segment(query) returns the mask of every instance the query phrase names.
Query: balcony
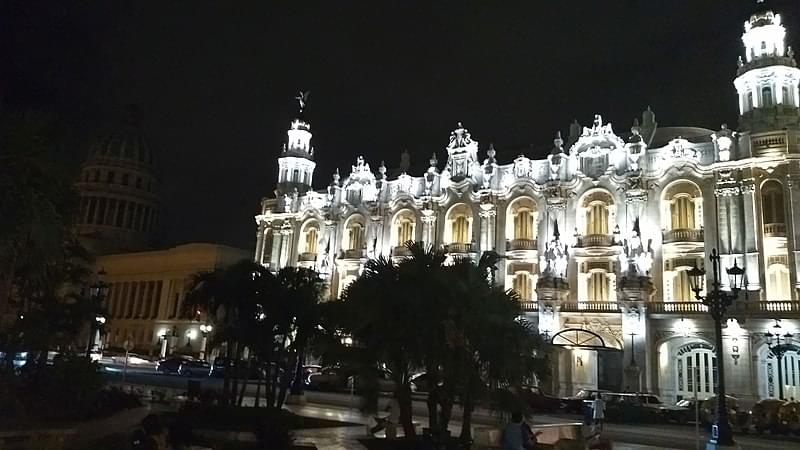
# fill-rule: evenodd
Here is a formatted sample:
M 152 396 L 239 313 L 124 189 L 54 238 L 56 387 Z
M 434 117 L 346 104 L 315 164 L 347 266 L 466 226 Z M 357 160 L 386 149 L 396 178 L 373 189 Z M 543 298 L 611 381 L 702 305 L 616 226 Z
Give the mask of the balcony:
M 392 256 L 397 257 L 410 257 L 411 253 L 410 249 L 403 245 L 401 246 L 397 246 L 393 247 L 392 254 Z
M 800 301 L 769 301 L 747 300 L 741 298 L 733 302 L 728 311 L 728 315 L 733 317 L 738 316 L 754 318 L 764 318 L 773 319 L 782 315 L 788 315 L 794 317 L 800 316 Z M 708 308 L 701 302 L 696 301 L 692 302 L 650 302 L 646 304 L 648 314 L 702 315 L 708 315 Z
M 602 301 L 587 301 L 583 302 L 570 302 L 561 304 L 560 312 L 580 312 L 603 313 L 619 313 L 620 311 L 619 304 L 616 302 Z
M 470 254 L 475 253 L 475 249 L 473 247 L 472 243 L 451 243 L 444 246 L 445 252 L 449 254 Z
M 786 237 L 786 223 L 766 223 L 763 227 L 765 237 Z
M 303 252 L 298 255 L 298 261 L 301 262 L 311 262 L 315 261 L 317 257 L 317 253 L 313 252 Z
M 537 239 L 511 239 L 506 242 L 506 251 L 534 251 L 538 250 Z
M 589 235 L 578 236 L 576 246 L 578 248 L 603 247 L 611 247 L 615 245 L 614 239 L 613 235 L 603 234 L 587 234 Z
M 665 313 L 692 314 L 697 314 L 701 313 L 706 314 L 708 310 L 707 306 L 700 302 L 651 302 L 647 304 L 647 311 L 654 314 Z
M 539 308 L 539 306 L 538 302 L 529 301 L 527 300 L 522 300 L 524 301 L 520 301 L 520 306 L 522 311 L 526 313 L 533 313 L 538 312 Z
M 662 231 L 663 244 L 682 242 L 687 242 L 704 243 L 704 229 L 692 229 L 679 228 L 675 229 Z
M 348 250 L 343 250 L 340 257 L 342 259 L 361 259 L 366 257 L 366 249 L 350 249 Z

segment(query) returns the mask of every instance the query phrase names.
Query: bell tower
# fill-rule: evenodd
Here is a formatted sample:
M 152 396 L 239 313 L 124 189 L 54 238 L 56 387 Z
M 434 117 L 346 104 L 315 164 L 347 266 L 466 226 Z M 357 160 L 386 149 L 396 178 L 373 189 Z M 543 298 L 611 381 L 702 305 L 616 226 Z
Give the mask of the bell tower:
M 309 92 L 301 92 L 295 99 L 299 102 L 300 110 L 297 118 L 291 123 L 287 133 L 287 140 L 278 159 L 279 170 L 277 188 L 278 194 L 290 194 L 296 189 L 299 193 L 303 193 L 311 189 L 313 173 L 316 165 L 314 161 L 314 150 L 311 142 L 312 136 L 310 123 L 303 119 L 303 112 L 305 108 Z
M 781 16 L 766 8 L 762 0 L 757 2 L 759 11 L 752 14 L 748 20 L 744 22 L 744 31 L 742 38 L 745 50 L 745 58 L 739 58 L 736 78 L 734 82 L 737 91 L 740 115 L 740 129 L 744 131 L 757 132 L 800 126 L 800 94 L 797 89 L 800 78 L 800 71 L 797 67 L 793 50 L 785 44 L 786 32 Z

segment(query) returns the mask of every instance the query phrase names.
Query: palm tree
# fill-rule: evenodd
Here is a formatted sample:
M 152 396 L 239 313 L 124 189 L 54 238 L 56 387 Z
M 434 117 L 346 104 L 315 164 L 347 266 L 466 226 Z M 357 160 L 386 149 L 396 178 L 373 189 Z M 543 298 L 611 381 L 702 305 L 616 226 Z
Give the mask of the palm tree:
M 415 432 L 412 418 L 410 377 L 414 368 L 414 362 L 420 360 L 420 347 L 414 336 L 418 331 L 420 311 L 408 302 L 408 286 L 401 281 L 399 268 L 388 259 L 382 257 L 366 262 L 362 275 L 348 286 L 342 296 L 347 315 L 343 318 L 342 329 L 351 335 L 360 347 L 361 358 L 374 370 L 380 362 L 386 364 L 396 385 L 396 397 L 400 407 L 400 421 L 406 436 L 413 436 Z
M 240 361 L 245 348 L 252 339 L 260 302 L 264 295 L 272 290 L 270 284 L 274 278 L 264 267 L 249 260 L 244 260 L 222 269 L 194 274 L 185 306 L 193 312 L 202 311 L 214 325 L 215 331 L 211 345 L 225 344 L 228 361 L 234 361 L 234 367 L 225 367 L 223 386 L 223 401 L 227 404 L 233 402 L 237 391 L 240 368 Z

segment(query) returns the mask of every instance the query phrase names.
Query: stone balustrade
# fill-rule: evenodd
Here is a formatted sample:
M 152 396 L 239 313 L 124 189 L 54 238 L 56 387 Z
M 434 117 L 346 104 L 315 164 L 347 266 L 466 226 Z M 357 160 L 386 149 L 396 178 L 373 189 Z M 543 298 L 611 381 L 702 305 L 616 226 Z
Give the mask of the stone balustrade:
M 704 229 L 695 229 L 677 228 L 679 229 L 665 230 L 662 233 L 662 237 L 663 243 L 686 242 L 704 242 Z
M 576 247 L 580 248 L 599 247 L 611 247 L 615 245 L 614 239 L 613 235 L 605 234 L 587 234 L 589 235 L 578 236 L 577 239 Z
M 537 240 L 535 239 L 511 239 L 506 242 L 506 251 L 534 251 L 538 249 Z

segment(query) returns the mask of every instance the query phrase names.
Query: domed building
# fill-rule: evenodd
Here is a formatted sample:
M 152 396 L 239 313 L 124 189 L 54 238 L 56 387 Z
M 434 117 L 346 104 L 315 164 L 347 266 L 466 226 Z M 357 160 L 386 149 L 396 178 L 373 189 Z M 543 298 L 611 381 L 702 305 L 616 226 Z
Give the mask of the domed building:
M 92 254 L 106 254 L 149 249 L 153 243 L 160 215 L 159 182 L 154 169 L 154 146 L 143 130 L 141 116 L 137 108 L 129 107 L 127 120 L 122 125 L 102 134 L 91 142 L 88 157 L 82 166 L 76 187 L 80 196 L 80 214 L 77 227 L 82 243 Z

